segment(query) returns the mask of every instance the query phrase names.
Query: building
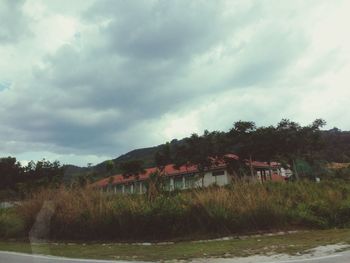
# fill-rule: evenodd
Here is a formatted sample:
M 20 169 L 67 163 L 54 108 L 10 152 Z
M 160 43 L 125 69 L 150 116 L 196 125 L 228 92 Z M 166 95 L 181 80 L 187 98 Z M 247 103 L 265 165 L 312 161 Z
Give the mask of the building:
M 170 191 L 175 190 L 182 190 L 203 187 L 207 187 L 212 185 L 223 186 L 230 184 L 237 178 L 235 172 L 230 173 L 226 163 L 222 161 L 215 166 L 201 174 L 198 170 L 196 166 L 182 166 L 177 169 L 172 164 L 166 165 L 161 175 L 163 184 L 165 189 Z M 146 169 L 143 173 L 136 176 L 132 176 L 126 177 L 121 174 L 115 175 L 98 181 L 93 184 L 93 187 L 100 189 L 104 192 L 130 194 L 141 194 L 147 192 L 147 180 L 149 179 L 150 175 L 158 171 L 158 168 L 155 167 Z M 289 170 L 282 168 L 280 164 L 275 162 L 270 164 L 263 162 L 253 161 L 251 165 L 254 173 L 254 177 L 250 176 L 245 176 L 244 180 L 261 182 L 270 180 L 277 181 L 285 181 L 290 175 Z M 237 160 L 239 157 L 230 153 L 229 157 Z M 249 161 L 247 164 L 250 166 Z

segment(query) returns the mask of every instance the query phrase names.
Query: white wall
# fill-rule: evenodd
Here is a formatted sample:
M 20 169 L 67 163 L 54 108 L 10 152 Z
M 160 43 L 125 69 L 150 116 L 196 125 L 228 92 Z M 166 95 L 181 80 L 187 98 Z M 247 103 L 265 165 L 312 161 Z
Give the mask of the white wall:
M 293 172 L 289 169 L 286 169 L 282 167 L 280 169 L 281 176 L 288 177 L 292 176 Z
M 204 187 L 207 187 L 211 185 L 215 184 L 219 186 L 224 186 L 230 183 L 231 181 L 231 179 L 229 175 L 226 170 L 220 170 L 224 172 L 223 173 L 222 175 L 213 175 L 213 172 L 209 172 L 205 173 L 204 178 Z
M 186 189 L 202 187 L 202 186 L 207 187 L 215 184 L 219 186 L 224 186 L 228 184 L 233 180 L 226 170 L 222 170 L 224 174 L 220 175 L 213 176 L 213 172 L 206 172 L 203 177 L 203 180 L 197 173 L 191 180 L 188 175 L 184 175 L 173 177 L 169 177 L 169 190 L 174 190 L 175 188 L 179 190 Z M 145 182 L 135 182 L 137 183 L 123 185 L 119 186 L 113 186 L 113 192 L 120 193 L 133 193 L 138 194 L 146 192 Z

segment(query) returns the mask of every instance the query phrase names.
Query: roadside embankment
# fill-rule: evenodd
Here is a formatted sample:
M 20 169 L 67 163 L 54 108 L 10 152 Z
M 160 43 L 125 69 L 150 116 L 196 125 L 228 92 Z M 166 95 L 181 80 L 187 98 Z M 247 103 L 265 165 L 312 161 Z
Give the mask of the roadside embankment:
M 238 183 L 226 188 L 213 187 L 205 189 L 182 192 L 162 193 L 150 202 L 145 195 L 108 195 L 89 189 L 70 189 L 46 190 L 36 193 L 29 199 L 19 204 L 14 208 L 0 210 L 0 236 L 7 237 L 16 237 L 21 236 L 33 239 L 54 240 L 102 240 L 125 241 L 170 241 L 211 238 L 249 233 L 297 229 L 318 229 L 345 228 L 350 226 L 350 183 L 339 181 L 324 181 L 320 183 L 309 182 L 287 183 L 249 184 Z

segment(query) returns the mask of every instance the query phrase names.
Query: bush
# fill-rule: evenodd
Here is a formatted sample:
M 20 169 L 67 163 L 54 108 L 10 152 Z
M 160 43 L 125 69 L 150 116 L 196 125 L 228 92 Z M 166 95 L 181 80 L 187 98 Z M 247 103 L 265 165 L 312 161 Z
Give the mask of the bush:
M 22 219 L 13 211 L 10 209 L 0 209 L 0 237 L 4 238 L 15 237 L 19 237 L 24 235 L 24 223 Z

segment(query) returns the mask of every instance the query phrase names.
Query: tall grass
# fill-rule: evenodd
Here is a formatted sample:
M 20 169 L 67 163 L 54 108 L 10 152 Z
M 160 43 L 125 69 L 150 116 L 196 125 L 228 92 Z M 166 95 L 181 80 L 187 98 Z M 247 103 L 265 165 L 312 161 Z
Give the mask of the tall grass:
M 88 239 L 92 240 L 103 239 L 128 240 L 155 240 L 212 236 L 290 228 L 311 228 L 350 227 L 350 184 L 337 182 L 325 182 L 319 183 L 307 182 L 293 183 L 246 184 L 242 183 L 225 188 L 214 187 L 201 190 L 173 193 L 164 193 L 151 202 L 145 196 L 135 195 L 106 195 L 90 189 L 82 189 L 68 190 L 63 188 L 58 190 L 46 190 L 35 194 L 17 208 L 19 218 L 25 222 L 25 230 L 27 234 L 35 222 L 38 214 L 46 201 L 51 201 L 55 213 L 49 218 L 50 224 L 49 238 L 60 239 Z

